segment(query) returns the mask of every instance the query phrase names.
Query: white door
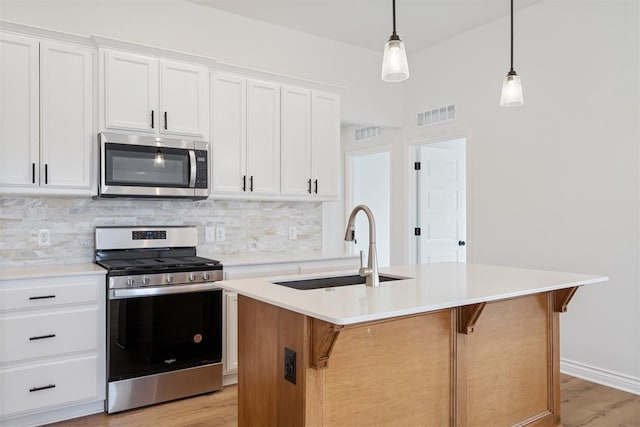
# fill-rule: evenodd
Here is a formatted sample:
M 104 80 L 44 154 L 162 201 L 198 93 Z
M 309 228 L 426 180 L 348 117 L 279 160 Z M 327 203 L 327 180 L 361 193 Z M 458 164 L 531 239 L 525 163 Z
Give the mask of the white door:
M 212 194 L 242 194 L 246 185 L 246 173 L 245 169 L 246 147 L 246 78 L 219 73 L 213 75 L 212 108 L 212 115 L 213 119 L 211 144 L 212 150 Z
M 41 148 L 42 152 L 41 173 L 41 185 L 48 187 L 82 188 L 89 189 L 92 185 L 92 153 L 94 148 L 93 105 L 93 70 L 94 52 L 85 48 L 55 43 L 43 42 L 40 49 L 41 63 L 40 91 L 41 95 Z
M 247 84 L 247 173 L 249 177 L 248 191 L 253 194 L 278 196 L 280 187 L 280 86 L 272 83 L 249 80 Z
M 107 50 L 104 52 L 105 58 L 105 127 L 110 128 L 155 133 L 161 124 L 158 109 L 158 93 L 159 89 L 158 76 L 158 63 L 156 59 L 132 54 Z
M 37 187 L 39 183 L 39 70 L 38 42 L 29 38 L 6 34 L 0 34 L 0 185 L 15 185 L 31 187 Z
M 282 86 L 281 95 L 281 121 L 282 125 L 281 132 L 281 195 L 286 196 L 311 196 L 311 191 L 311 126 L 310 120 L 311 114 L 311 95 L 309 90 L 295 87 Z
M 420 263 L 442 262 L 449 261 L 466 262 L 466 163 L 465 159 L 466 143 L 465 139 L 457 139 L 449 141 L 422 145 L 418 148 L 418 157 L 420 164 L 418 189 L 419 193 L 418 202 L 419 217 L 418 222 L 421 232 L 418 241 L 418 259 Z
M 170 61 L 161 61 L 160 78 L 161 82 L 160 93 L 160 104 L 161 120 L 160 133 L 190 135 L 203 138 L 208 136 L 208 68 Z
M 340 143 L 340 99 L 338 95 L 313 91 L 311 107 L 311 140 L 312 148 L 311 153 L 312 165 L 311 169 L 313 182 L 313 193 L 323 197 L 337 199 L 339 195 L 340 171 L 339 167 Z
M 391 208 L 390 151 L 365 153 L 353 152 L 347 154 L 346 168 L 347 182 L 347 211 L 345 215 L 349 215 L 352 209 L 359 204 L 365 204 L 370 208 L 374 216 L 376 227 L 376 242 L 378 265 L 381 267 L 390 265 L 390 242 Z M 365 213 L 359 212 L 356 218 L 356 243 L 347 243 L 351 253 L 356 254 L 363 250 L 365 264 L 367 260 L 369 240 L 368 232 L 369 226 Z

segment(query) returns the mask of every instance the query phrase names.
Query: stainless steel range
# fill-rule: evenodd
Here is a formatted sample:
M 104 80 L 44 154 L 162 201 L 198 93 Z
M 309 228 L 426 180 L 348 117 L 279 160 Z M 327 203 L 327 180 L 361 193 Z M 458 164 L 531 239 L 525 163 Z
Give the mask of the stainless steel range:
M 96 263 L 107 269 L 107 377 L 108 381 L 106 409 L 109 413 L 218 390 L 222 388 L 222 291 L 214 282 L 222 279 L 222 264 L 218 261 L 196 256 L 197 228 L 190 226 L 155 227 L 97 227 L 95 232 L 96 244 Z

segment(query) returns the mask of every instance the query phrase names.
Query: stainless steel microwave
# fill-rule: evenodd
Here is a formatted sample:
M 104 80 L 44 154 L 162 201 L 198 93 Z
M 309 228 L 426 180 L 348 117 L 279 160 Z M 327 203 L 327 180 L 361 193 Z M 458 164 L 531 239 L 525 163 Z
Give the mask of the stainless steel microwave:
M 109 133 L 99 133 L 99 198 L 115 197 L 134 198 L 154 198 L 158 199 L 179 198 L 196 200 L 208 198 L 209 192 L 208 142 L 168 139 L 147 136 L 129 135 Z

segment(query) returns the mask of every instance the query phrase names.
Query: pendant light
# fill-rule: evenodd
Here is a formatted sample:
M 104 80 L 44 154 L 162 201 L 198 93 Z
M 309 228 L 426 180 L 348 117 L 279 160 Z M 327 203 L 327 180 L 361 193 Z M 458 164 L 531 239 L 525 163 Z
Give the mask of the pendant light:
M 500 102 L 500 106 L 509 107 L 520 106 L 524 104 L 521 81 L 520 78 L 513 67 L 513 21 L 514 21 L 513 14 L 513 0 L 511 0 L 511 59 L 510 70 L 504 80 L 502 90 Z
M 406 54 L 404 45 L 400 38 L 396 33 L 396 25 L 395 0 L 392 0 L 393 20 L 393 32 L 385 46 L 384 51 L 381 77 L 383 81 L 390 82 L 398 82 L 403 81 L 409 78 L 409 72 Z

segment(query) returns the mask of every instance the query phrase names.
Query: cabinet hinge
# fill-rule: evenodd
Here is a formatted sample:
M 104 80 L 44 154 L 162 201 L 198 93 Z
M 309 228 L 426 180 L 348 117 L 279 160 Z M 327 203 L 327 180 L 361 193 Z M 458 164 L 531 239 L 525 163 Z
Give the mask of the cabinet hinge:
M 421 170 L 421 162 L 415 162 L 414 165 L 414 170 Z
M 416 227 L 415 229 L 414 227 L 414 235 L 416 236 L 420 236 L 421 234 L 421 229 L 420 227 Z

